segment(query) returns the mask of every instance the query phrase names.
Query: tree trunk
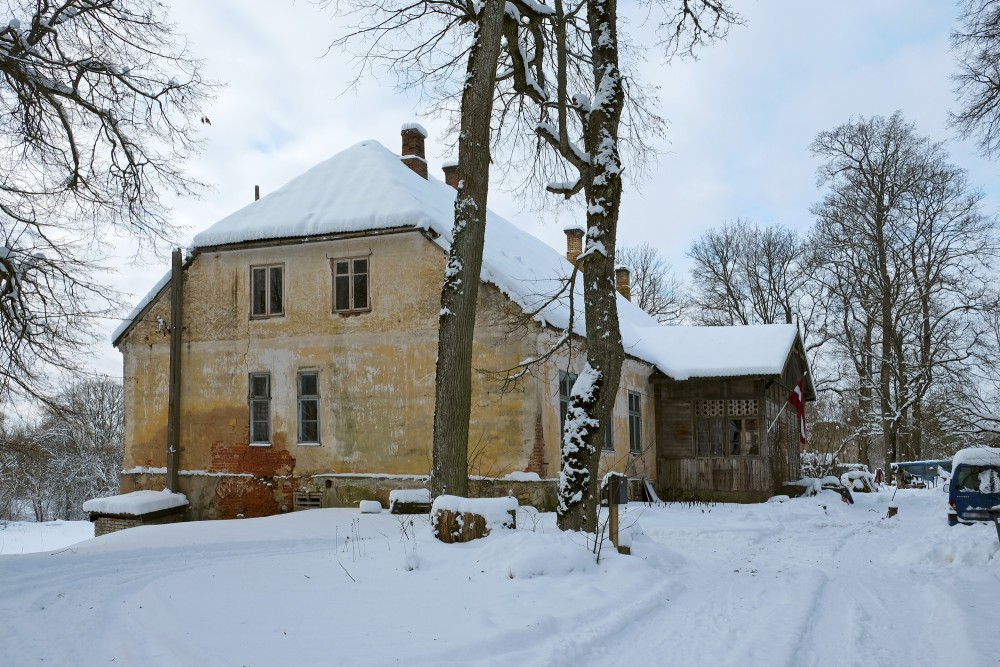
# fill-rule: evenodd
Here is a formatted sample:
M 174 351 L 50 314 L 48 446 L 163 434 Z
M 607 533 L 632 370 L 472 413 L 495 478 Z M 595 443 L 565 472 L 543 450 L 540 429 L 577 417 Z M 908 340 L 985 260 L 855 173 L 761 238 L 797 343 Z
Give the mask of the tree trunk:
M 584 134 L 585 149 L 590 157 L 590 168 L 584 186 L 588 206 L 586 247 L 582 258 L 587 346 L 587 367 L 574 388 L 563 437 L 557 522 L 560 529 L 596 532 L 599 503 L 598 471 L 604 432 L 610 425 L 619 384 L 624 354 L 618 318 L 614 271 L 617 224 L 622 191 L 618 133 L 623 96 L 618 60 L 616 12 L 616 0 L 589 0 L 587 6 L 592 48 L 595 98 L 589 112 Z
M 451 245 L 442 288 L 435 387 L 435 407 L 433 441 L 432 497 L 446 493 L 467 496 L 468 476 L 468 430 L 471 407 L 471 372 L 473 337 L 484 242 L 490 159 L 490 130 L 497 63 L 499 56 L 505 3 L 501 0 L 487 0 L 480 12 L 475 40 L 467 65 L 467 82 L 463 93 L 459 145 L 459 185 L 455 203 L 455 220 Z

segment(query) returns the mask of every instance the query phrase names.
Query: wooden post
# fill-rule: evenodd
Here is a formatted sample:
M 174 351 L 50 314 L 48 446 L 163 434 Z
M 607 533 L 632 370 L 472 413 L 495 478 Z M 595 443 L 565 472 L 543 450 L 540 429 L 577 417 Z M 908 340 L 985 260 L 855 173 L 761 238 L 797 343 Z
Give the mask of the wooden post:
M 619 518 L 618 503 L 609 500 L 609 536 L 612 543 L 617 550 L 619 547 Z
M 180 408 L 180 367 L 182 304 L 182 258 L 180 249 L 175 249 L 172 254 L 171 285 L 171 308 L 168 403 L 167 444 L 167 490 L 178 492 L 179 436 Z

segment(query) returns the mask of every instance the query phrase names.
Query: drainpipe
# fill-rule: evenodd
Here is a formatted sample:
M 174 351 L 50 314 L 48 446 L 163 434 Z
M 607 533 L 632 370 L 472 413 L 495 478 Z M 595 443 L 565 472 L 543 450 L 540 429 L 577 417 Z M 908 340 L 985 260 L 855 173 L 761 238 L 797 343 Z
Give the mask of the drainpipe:
M 173 492 L 179 492 L 178 481 L 180 409 L 180 367 L 182 304 L 182 258 L 180 249 L 175 249 L 172 254 L 171 287 L 171 317 L 169 367 L 167 442 L 167 489 Z

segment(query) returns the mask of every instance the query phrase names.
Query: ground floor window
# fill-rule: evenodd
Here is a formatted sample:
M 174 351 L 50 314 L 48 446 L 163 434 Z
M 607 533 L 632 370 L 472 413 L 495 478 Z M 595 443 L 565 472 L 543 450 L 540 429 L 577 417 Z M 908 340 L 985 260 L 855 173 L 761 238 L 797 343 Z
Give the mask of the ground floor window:
M 628 393 L 628 416 L 630 452 L 634 453 L 638 453 L 642 451 L 641 426 L 641 397 L 639 393 L 630 391 Z
M 298 374 L 298 443 L 319 444 L 319 398 L 318 373 L 314 371 L 303 371 Z
M 271 443 L 271 417 L 270 406 L 271 398 L 269 373 L 252 373 L 249 378 L 250 428 L 250 442 L 258 444 Z

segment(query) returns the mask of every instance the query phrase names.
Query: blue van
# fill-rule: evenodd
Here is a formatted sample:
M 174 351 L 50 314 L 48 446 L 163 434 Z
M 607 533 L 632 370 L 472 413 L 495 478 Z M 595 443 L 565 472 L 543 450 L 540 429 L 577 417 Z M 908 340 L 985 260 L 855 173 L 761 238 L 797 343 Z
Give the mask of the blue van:
M 990 521 L 994 519 L 990 512 L 991 508 L 1000 508 L 1000 449 L 985 447 L 960 450 L 953 459 L 951 480 L 949 486 L 949 500 L 948 519 L 949 525 L 955 525 L 960 522 L 979 521 Z

